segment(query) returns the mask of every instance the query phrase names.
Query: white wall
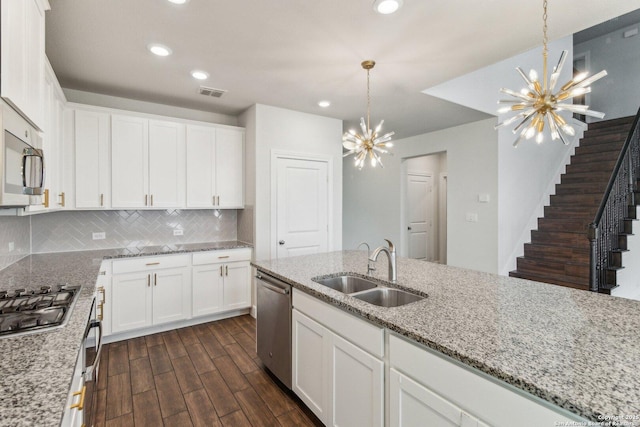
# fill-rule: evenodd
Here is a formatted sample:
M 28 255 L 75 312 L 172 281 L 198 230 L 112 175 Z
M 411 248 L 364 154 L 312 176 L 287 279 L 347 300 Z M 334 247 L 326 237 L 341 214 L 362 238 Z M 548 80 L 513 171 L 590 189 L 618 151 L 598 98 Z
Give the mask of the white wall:
M 448 175 L 448 200 L 447 227 L 448 239 L 447 258 L 450 265 L 491 272 L 497 272 L 497 238 L 498 234 L 497 199 L 498 184 L 497 179 L 497 134 L 493 129 L 494 120 L 490 119 L 396 141 L 393 150 L 395 156 L 383 156 L 384 168 L 364 168 L 360 170 L 354 169 L 352 158 L 345 159 L 343 167 L 344 190 L 343 245 L 345 249 L 354 249 L 360 241 L 366 241 L 373 246 L 382 245 L 382 238 L 388 238 L 401 247 L 403 231 L 401 217 L 402 163 L 403 159 L 437 153 L 446 152 Z M 478 203 L 478 193 L 488 193 L 491 198 L 491 203 Z M 478 213 L 478 222 L 466 222 L 466 212 Z
M 342 121 L 334 119 L 258 104 L 251 108 L 241 116 L 241 122 L 247 124 L 247 144 L 254 144 L 255 168 L 247 168 L 247 178 L 253 180 L 255 191 L 248 189 L 247 194 L 255 194 L 254 215 L 254 255 L 256 259 L 268 259 L 272 257 L 271 248 L 273 242 L 271 234 L 271 157 L 274 152 L 326 157 L 333 162 L 332 179 L 333 228 L 330 237 L 331 241 L 329 250 L 342 250 L 342 149 L 341 145 Z M 249 128 L 249 124 L 255 125 L 255 134 Z M 247 156 L 251 155 L 253 148 L 247 148 Z M 253 134 L 255 136 L 254 141 L 249 141 Z M 247 158 L 249 164 L 251 159 Z
M 624 39 L 623 34 L 627 29 L 640 28 L 637 24 L 574 46 L 574 55 L 588 53 L 589 60 L 588 69 L 592 75 L 604 69 L 608 72 L 607 76 L 592 85 L 592 93 L 587 95 L 587 102 L 593 110 L 606 113 L 604 120 L 636 115 L 640 104 L 640 43 L 640 35 Z M 588 121 L 600 121 L 597 119 L 588 118 Z

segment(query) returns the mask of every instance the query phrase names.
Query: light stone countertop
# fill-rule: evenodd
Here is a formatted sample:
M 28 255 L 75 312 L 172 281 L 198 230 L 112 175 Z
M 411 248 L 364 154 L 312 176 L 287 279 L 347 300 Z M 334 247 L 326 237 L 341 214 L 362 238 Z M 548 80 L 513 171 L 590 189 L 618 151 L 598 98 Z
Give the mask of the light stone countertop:
M 602 422 L 601 416 L 640 416 L 640 302 L 595 293 L 398 257 L 398 287 L 429 295 L 425 300 L 395 308 L 377 307 L 313 282 L 312 277 L 351 271 L 364 276 L 367 270 L 367 256 L 365 251 L 343 251 L 251 263 L 258 269 L 318 298 L 398 333 L 589 420 Z M 379 257 L 373 276 L 381 280 L 387 280 L 387 258 Z
M 68 284 L 82 287 L 66 327 L 21 336 L 0 338 L 0 426 L 40 427 L 60 425 L 66 403 L 77 358 L 89 318 L 100 265 L 103 259 L 115 259 L 127 257 L 145 256 L 252 247 L 244 242 L 229 241 L 221 242 L 100 250 L 30 255 L 0 271 L 0 290 L 13 290 L 18 288 L 37 289 L 44 285 Z

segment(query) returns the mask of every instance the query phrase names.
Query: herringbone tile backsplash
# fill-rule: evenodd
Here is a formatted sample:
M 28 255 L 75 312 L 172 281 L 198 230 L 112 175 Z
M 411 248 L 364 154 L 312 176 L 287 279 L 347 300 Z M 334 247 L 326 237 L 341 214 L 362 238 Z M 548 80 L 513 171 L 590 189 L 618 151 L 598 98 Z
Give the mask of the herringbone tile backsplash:
M 72 211 L 31 216 L 32 253 L 40 253 L 158 245 L 163 244 L 192 243 L 237 240 L 237 210 L 180 210 L 146 211 L 132 210 L 130 211 Z M 107 235 L 102 240 L 93 240 L 92 235 L 97 232 L 103 232 Z M 177 229 L 183 230 L 183 236 L 174 236 L 173 231 Z
M 30 222 L 29 217 L 0 217 L 0 269 L 7 267 L 30 253 Z

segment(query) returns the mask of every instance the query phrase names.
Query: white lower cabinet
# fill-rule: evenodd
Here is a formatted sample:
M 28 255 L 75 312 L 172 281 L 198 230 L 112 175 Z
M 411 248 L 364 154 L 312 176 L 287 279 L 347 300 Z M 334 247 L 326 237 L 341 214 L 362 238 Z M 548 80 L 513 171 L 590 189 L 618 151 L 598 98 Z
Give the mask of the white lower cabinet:
M 390 425 L 394 427 L 398 426 L 411 427 L 419 427 L 427 425 L 440 426 L 487 427 L 484 423 L 466 413 L 459 407 L 394 369 L 390 369 Z
M 112 266 L 113 274 L 111 286 L 111 333 L 117 333 L 185 319 L 190 316 L 190 278 L 189 255 L 149 257 L 114 261 Z
M 251 306 L 251 269 L 250 265 L 251 249 L 233 249 L 235 250 L 202 252 L 193 254 L 193 292 L 192 296 L 193 316 L 201 316 L 224 311 L 247 308 Z
M 382 360 L 352 342 L 361 341 L 365 336 L 367 341 L 364 346 L 378 350 L 383 342 L 383 330 L 294 289 L 294 308 L 292 318 L 292 364 L 293 390 L 325 425 L 336 426 L 382 426 L 384 422 L 384 364 Z M 340 336 L 326 326 L 340 325 Z M 366 333 L 359 333 L 364 329 Z
M 390 367 L 389 390 L 390 426 L 450 426 L 473 427 L 510 427 L 516 425 L 520 427 L 535 427 L 567 425 L 585 421 L 562 409 L 508 385 L 425 347 L 407 341 L 393 334 L 389 334 L 389 363 Z
M 83 346 L 79 353 L 74 371 L 66 404 L 61 423 L 61 427 L 77 427 L 84 426 L 84 414 L 83 410 L 84 400 L 84 388 L 85 386 L 83 373 L 85 365 L 85 350 Z

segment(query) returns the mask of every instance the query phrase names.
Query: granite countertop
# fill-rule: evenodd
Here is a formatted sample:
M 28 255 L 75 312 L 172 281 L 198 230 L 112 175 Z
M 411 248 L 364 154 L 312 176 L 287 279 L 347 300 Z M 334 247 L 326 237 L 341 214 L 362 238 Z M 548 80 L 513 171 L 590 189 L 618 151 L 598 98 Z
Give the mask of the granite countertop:
M 252 247 L 244 242 L 229 241 L 221 242 L 114 249 L 30 255 L 0 271 L 0 290 L 11 290 L 19 288 L 38 289 L 43 285 L 64 284 L 82 287 L 68 322 L 64 327 L 29 335 L 0 338 L 0 426 L 58 426 L 61 421 L 68 395 L 75 366 L 89 317 L 100 265 L 103 259 L 182 253 Z
M 255 267 L 325 301 L 398 333 L 589 420 L 602 421 L 604 416 L 640 416 L 640 302 L 557 286 L 398 257 L 398 287 L 429 294 L 427 299 L 397 308 L 377 307 L 311 281 L 316 276 L 344 272 L 367 273 L 367 256 L 365 251 L 344 251 L 252 263 Z M 377 263 L 374 278 L 387 280 L 387 261 L 383 256 Z

